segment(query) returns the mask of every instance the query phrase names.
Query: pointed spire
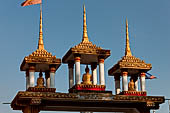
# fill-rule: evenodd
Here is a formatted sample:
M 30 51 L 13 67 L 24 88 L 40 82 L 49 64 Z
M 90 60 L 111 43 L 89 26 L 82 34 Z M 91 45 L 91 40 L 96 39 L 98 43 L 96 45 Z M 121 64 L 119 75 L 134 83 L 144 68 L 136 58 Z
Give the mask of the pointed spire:
M 40 25 L 39 38 L 38 45 L 38 49 L 43 50 L 44 48 L 43 37 L 42 24 L 42 4 L 40 4 Z
M 83 37 L 82 42 L 89 42 L 87 31 L 87 27 L 86 18 L 86 14 L 85 3 L 83 6 L 84 11 L 83 12 Z
M 126 17 L 126 43 L 125 56 L 132 56 L 131 50 L 130 47 L 129 38 L 128 25 L 128 21 Z

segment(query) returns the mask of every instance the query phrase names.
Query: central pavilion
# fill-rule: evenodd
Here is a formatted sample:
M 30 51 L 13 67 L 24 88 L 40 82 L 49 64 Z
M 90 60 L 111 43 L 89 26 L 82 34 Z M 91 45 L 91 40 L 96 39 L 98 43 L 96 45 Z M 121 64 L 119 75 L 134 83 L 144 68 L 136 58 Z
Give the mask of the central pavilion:
M 85 7 L 84 5 L 83 18 L 83 35 L 82 42 L 79 44 L 69 49 L 69 50 L 64 56 L 62 60 L 62 62 L 68 64 L 69 72 L 69 87 L 71 92 L 74 90 L 83 90 L 100 91 L 104 91 L 105 89 L 105 82 L 104 65 L 104 60 L 110 56 L 110 50 L 108 50 L 102 49 L 102 48 L 95 45 L 91 42 L 89 40 L 87 32 L 86 13 Z M 92 75 L 90 79 L 89 80 L 88 84 L 82 83 L 81 82 L 81 77 L 80 66 L 81 64 L 88 65 L 86 66 L 90 65 L 91 67 Z M 99 76 L 97 76 L 97 66 L 99 66 Z M 97 81 L 97 77 L 99 77 L 99 84 Z M 74 74 L 74 64 L 75 66 L 75 77 Z M 74 80 L 74 76 L 75 78 L 75 83 Z M 83 78 L 85 78 L 84 75 Z

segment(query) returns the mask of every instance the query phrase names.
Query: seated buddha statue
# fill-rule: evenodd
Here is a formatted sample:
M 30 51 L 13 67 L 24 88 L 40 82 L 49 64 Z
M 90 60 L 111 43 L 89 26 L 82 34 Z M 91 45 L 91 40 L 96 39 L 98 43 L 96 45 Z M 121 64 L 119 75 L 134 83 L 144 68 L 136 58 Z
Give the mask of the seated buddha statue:
M 44 84 L 44 78 L 41 76 L 43 76 L 42 71 L 40 71 L 39 76 L 39 78 L 37 78 L 37 86 L 35 87 L 41 88 L 45 87 Z
M 92 81 L 92 76 L 93 75 L 89 74 L 89 69 L 87 65 L 85 71 L 87 73 L 83 74 L 82 82 L 83 80 L 82 84 L 89 85 L 91 85 L 92 84 L 91 79 Z
M 128 91 L 135 91 L 135 85 L 133 79 L 131 78 L 129 83 L 128 84 Z

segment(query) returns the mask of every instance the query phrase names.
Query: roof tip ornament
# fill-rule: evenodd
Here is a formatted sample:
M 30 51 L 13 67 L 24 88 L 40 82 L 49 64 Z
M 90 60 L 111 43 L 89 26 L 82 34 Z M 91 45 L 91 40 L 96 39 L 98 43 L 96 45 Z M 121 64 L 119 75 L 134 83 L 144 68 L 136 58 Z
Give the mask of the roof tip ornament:
M 129 38 L 128 25 L 128 21 L 126 17 L 126 43 L 125 56 L 132 56 L 131 50 L 130 47 Z
M 83 6 L 84 11 L 83 9 L 83 37 L 82 42 L 89 42 L 87 31 L 87 27 L 86 18 L 86 14 L 85 3 Z
M 44 50 L 43 36 L 42 23 L 42 4 L 40 4 L 40 28 L 39 35 L 38 48 L 40 50 Z

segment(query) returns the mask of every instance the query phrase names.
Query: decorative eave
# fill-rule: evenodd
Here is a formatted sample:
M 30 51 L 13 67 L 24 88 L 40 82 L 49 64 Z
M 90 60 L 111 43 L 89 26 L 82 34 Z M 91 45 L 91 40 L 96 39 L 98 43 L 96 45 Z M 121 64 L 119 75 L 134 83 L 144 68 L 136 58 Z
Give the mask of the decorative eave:
M 98 58 L 101 57 L 104 59 L 108 58 L 109 57 L 111 53 L 110 54 L 110 50 L 98 49 L 91 49 L 85 48 L 87 49 L 83 48 L 79 49 L 81 48 L 70 48 L 70 49 L 65 55 L 62 59 L 62 62 L 65 63 L 69 63 L 70 61 L 74 61 L 74 56 L 78 54 L 79 55 L 81 56 L 81 63 L 84 64 L 89 64 L 94 62 L 98 63 Z M 86 60 L 87 58 L 91 58 L 91 61 L 90 59 Z
M 101 57 L 105 59 L 110 56 L 110 50 L 105 50 L 100 47 L 96 46 L 96 45 L 89 41 L 87 31 L 86 15 L 85 5 L 84 4 L 83 19 L 83 33 L 82 42 L 75 46 L 71 48 L 70 49 L 64 56 L 62 60 L 63 63 L 67 63 L 71 61 L 74 61 L 74 56 L 77 54 L 81 56 L 81 63 L 84 64 L 88 64 L 94 62 L 98 63 L 98 57 Z M 90 59 L 87 58 L 92 58 Z M 87 59 L 89 60 L 86 60 Z
M 118 63 L 114 65 L 111 69 L 109 69 L 108 73 L 109 75 L 113 75 L 120 74 L 121 72 L 121 70 L 125 70 L 128 71 L 129 74 L 136 74 L 140 72 L 141 71 L 145 72 L 149 71 L 152 67 L 152 65 L 150 64 L 145 63 L 142 59 L 141 61 L 140 59 L 133 56 L 125 56 L 119 61 L 118 62 Z
M 52 65 L 54 65 L 56 68 L 57 70 L 61 64 L 61 59 L 57 59 L 56 56 L 51 56 L 53 55 L 45 50 L 46 49 L 41 50 L 37 49 L 37 50 L 33 52 L 33 53 L 28 56 L 25 57 L 21 65 L 20 70 L 23 71 L 27 71 L 25 70 L 29 69 L 29 65 L 32 64 L 33 64 L 37 65 L 35 71 L 38 71 L 36 72 L 40 71 L 38 68 L 43 65 L 44 69 L 45 70 L 41 70 L 44 71 L 49 70 L 49 66 Z

